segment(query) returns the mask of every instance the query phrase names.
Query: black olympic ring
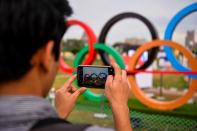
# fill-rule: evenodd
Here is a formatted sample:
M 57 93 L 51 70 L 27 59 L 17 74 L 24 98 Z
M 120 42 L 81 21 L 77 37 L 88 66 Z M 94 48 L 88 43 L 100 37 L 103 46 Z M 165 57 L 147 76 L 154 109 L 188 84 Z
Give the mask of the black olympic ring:
M 148 28 L 151 34 L 152 41 L 153 40 L 155 40 L 159 38 L 158 33 L 156 29 L 153 25 L 148 19 L 141 15 L 136 13 L 130 12 L 126 12 L 117 15 L 113 17 L 106 23 L 102 29 L 98 40 L 100 44 L 101 43 L 105 43 L 106 39 L 106 37 L 109 31 L 114 24 L 121 20 L 128 18 L 134 18 L 139 20 L 143 22 Z M 148 51 L 148 59 L 144 64 L 140 66 L 137 70 L 141 70 L 145 69 L 150 66 L 156 57 L 157 53 L 159 49 L 158 47 L 156 48 L 152 48 L 152 49 Z M 109 56 L 103 51 L 99 50 L 99 53 L 104 64 L 106 65 L 110 65 Z M 129 73 L 127 74 L 131 74 L 133 73 Z

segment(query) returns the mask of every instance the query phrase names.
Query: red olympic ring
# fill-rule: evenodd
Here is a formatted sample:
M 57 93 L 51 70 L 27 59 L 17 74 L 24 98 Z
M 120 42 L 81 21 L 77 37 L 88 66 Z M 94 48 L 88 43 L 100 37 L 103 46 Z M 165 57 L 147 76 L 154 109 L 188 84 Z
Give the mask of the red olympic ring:
M 89 52 L 87 57 L 84 61 L 83 63 L 84 65 L 88 65 L 92 63 L 94 60 L 96 54 L 94 48 L 94 43 L 98 42 L 97 41 L 97 40 L 96 36 L 91 28 L 86 24 L 78 20 L 68 20 L 70 21 L 66 21 L 68 22 L 66 23 L 69 27 L 73 25 L 77 25 L 84 29 L 84 30 L 86 33 L 88 37 L 89 48 Z M 73 73 L 75 70 L 75 68 L 71 67 L 68 66 L 65 62 L 62 56 L 60 56 L 60 67 L 64 72 L 72 74 L 70 73 Z

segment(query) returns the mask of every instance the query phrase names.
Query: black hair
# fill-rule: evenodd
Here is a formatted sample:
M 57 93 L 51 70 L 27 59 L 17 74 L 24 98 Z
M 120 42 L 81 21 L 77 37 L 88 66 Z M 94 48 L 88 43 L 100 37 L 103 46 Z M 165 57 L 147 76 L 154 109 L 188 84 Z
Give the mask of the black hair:
M 29 71 L 32 67 L 30 61 L 33 55 L 36 51 L 44 46 L 49 40 L 53 40 L 55 42 L 53 52 L 56 62 L 59 58 L 60 46 L 60 42 L 68 26 L 65 24 L 66 18 L 72 14 L 72 10 L 69 4 L 66 0 L 0 0 L 0 83 L 19 79 Z

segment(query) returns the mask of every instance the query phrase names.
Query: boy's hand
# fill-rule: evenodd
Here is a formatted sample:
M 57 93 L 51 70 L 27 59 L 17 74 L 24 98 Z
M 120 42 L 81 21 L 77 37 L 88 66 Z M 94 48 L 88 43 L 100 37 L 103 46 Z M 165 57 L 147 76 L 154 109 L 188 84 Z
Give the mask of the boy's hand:
M 115 123 L 116 131 L 132 131 L 131 125 L 129 117 L 129 109 L 127 104 L 129 96 L 129 84 L 127 80 L 127 76 L 126 71 L 121 70 L 116 63 L 111 65 L 114 67 L 115 74 L 114 78 L 113 76 L 108 76 L 105 86 L 105 93 L 111 105 L 114 119 Z
M 110 77 L 109 75 L 106 81 L 105 88 L 105 93 L 111 105 L 127 105 L 129 94 L 129 83 L 128 83 L 126 71 L 120 69 L 118 65 L 114 63 L 112 65 L 114 69 L 115 72 L 115 76 L 114 77 L 110 75 Z
M 77 90 L 74 86 L 71 85 L 74 80 L 76 77 L 76 75 L 75 75 L 73 76 L 66 82 L 65 83 L 61 88 L 56 91 L 55 98 L 55 105 L 57 112 L 59 116 L 59 117 L 64 119 L 68 117 L 69 113 L 70 114 L 74 107 L 78 97 L 87 89 L 84 87 L 83 87 Z

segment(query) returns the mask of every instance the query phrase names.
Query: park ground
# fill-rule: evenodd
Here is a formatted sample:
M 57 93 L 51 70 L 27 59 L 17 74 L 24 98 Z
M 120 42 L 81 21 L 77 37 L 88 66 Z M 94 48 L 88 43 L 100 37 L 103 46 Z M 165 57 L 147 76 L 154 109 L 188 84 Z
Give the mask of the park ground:
M 73 122 L 76 123 L 88 123 L 95 124 L 108 127 L 113 127 L 113 121 L 111 111 L 107 101 L 103 102 L 105 103 L 100 103 L 94 102 L 87 100 L 85 97 L 81 96 L 77 102 L 75 110 L 73 111 L 68 119 Z M 146 118 L 152 118 L 152 115 L 158 115 L 158 117 L 155 117 L 160 119 L 160 115 L 163 116 L 167 116 L 172 117 L 189 120 L 197 120 L 197 103 L 195 102 L 191 104 L 186 104 L 174 110 L 168 111 L 162 111 L 149 108 L 144 105 L 135 98 L 136 97 L 131 97 L 128 104 L 131 112 L 131 116 L 132 116 L 132 112 L 140 112 L 148 114 L 151 114 L 151 116 Z M 70 75 L 67 75 L 61 72 L 59 72 L 57 76 L 53 86 L 57 89 L 59 88 L 69 79 Z M 177 77 L 177 80 L 174 79 L 170 79 L 168 75 L 168 79 L 165 79 L 165 82 L 169 84 L 170 83 L 177 83 L 181 84 L 180 80 L 184 78 L 180 77 Z M 96 113 L 105 113 L 109 116 L 105 119 L 99 119 L 94 117 L 95 112 Z M 92 91 L 97 93 L 101 93 L 103 91 L 101 90 L 93 89 Z M 183 86 L 185 86 L 185 82 L 182 82 Z M 155 78 L 156 80 L 156 85 L 157 83 L 157 78 Z M 174 119 L 171 121 L 175 121 Z M 173 82 L 170 81 L 172 80 Z

